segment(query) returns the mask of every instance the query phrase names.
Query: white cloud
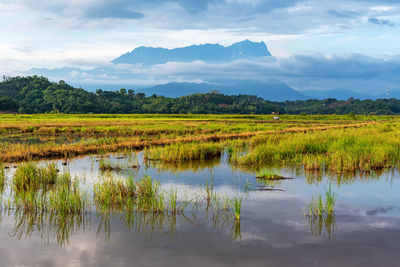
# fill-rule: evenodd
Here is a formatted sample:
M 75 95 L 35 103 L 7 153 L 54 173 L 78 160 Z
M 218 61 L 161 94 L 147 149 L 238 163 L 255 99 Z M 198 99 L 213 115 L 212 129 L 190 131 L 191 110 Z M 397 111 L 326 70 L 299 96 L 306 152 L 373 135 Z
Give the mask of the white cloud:
M 371 7 L 371 10 L 375 12 L 380 12 L 378 13 L 387 12 L 394 11 L 398 8 L 397 7 L 391 6 L 373 6 L 375 7 Z

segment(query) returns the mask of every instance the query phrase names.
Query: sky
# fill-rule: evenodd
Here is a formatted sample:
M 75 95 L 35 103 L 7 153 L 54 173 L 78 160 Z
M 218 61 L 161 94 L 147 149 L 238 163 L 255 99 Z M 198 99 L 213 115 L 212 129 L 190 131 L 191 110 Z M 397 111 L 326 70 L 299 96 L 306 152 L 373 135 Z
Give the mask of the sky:
M 201 0 L 51 0 L 0 0 L 0 75 L 21 75 L 33 68 L 52 68 L 73 67 L 78 70 L 69 72 L 67 77 L 59 77 L 76 84 L 78 80 L 88 82 L 113 83 L 120 78 L 115 73 L 116 66 L 109 67 L 111 60 L 139 46 L 148 46 L 172 48 L 195 44 L 216 43 L 227 45 L 246 39 L 265 42 L 276 60 L 272 62 L 234 62 L 228 65 L 212 65 L 202 62 L 165 64 L 147 69 L 131 68 L 132 78 L 125 78 L 125 82 L 148 84 L 171 81 L 205 81 L 201 78 L 210 75 L 207 70 L 217 71 L 227 76 L 231 73 L 246 73 L 246 78 L 274 78 L 282 80 L 297 90 L 351 89 L 360 92 L 373 93 L 389 86 L 399 90 L 400 68 L 400 0 Z M 96 67 L 113 68 L 113 73 L 103 73 L 101 77 L 89 77 L 89 72 L 79 71 Z

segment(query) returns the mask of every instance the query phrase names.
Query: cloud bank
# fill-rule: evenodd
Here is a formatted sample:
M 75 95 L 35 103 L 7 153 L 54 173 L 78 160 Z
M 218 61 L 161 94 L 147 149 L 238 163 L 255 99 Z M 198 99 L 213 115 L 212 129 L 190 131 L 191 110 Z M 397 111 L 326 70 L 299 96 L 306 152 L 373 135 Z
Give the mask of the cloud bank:
M 335 56 L 329 57 L 319 54 L 311 55 L 296 55 L 286 58 L 267 58 L 260 60 L 240 60 L 229 63 L 217 64 L 206 63 L 201 61 L 189 62 L 172 62 L 151 66 L 120 64 L 110 64 L 102 67 L 85 70 L 77 68 L 64 68 L 52 70 L 44 69 L 34 69 L 29 74 L 45 75 L 55 80 L 66 79 L 75 85 L 93 89 L 102 87 L 110 89 L 117 89 L 121 87 L 138 88 L 143 88 L 170 82 L 194 82 L 199 83 L 204 82 L 209 83 L 222 84 L 230 80 L 251 80 L 265 82 L 272 79 L 280 80 L 297 90 L 331 90 L 342 89 L 353 90 L 360 93 L 379 94 L 385 92 L 387 86 L 394 90 L 399 90 L 400 74 L 400 57 L 393 57 L 382 59 L 369 57 L 356 54 L 348 56 Z
M 396 0 L 204 0 L 58 0 L 51 1 L 36 0 L 0 0 L 0 35 L 5 37 L 0 39 L 0 74 L 13 75 L 25 74 L 30 68 L 49 73 L 51 78 L 71 81 L 77 85 L 104 84 L 147 85 L 173 81 L 204 81 L 235 77 L 260 80 L 272 78 L 280 79 L 298 90 L 343 88 L 371 92 L 387 87 L 397 87 L 399 72 L 399 61 L 396 55 L 400 55 L 398 27 L 400 23 L 400 2 Z M 115 65 L 108 63 L 114 58 L 141 45 L 174 48 L 192 44 L 217 43 L 226 45 L 245 39 L 266 42 L 276 61 L 260 62 L 239 61 L 228 64 L 207 64 L 203 62 L 183 63 L 171 63 L 148 67 Z M 38 68 L 49 69 L 58 68 L 69 72 L 59 70 L 47 71 Z

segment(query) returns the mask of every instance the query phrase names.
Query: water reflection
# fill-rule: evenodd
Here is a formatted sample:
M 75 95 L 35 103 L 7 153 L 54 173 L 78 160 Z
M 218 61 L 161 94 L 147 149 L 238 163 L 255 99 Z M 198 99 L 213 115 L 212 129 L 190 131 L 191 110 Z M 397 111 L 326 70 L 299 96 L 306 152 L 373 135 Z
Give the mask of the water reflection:
M 191 223 L 190 219 L 183 215 L 172 216 L 168 216 L 164 214 L 147 213 L 139 212 L 133 212 L 131 213 L 125 213 L 119 214 L 120 222 L 124 230 L 128 232 L 133 232 L 138 235 L 144 235 L 148 240 L 152 239 L 154 235 L 170 235 L 172 239 L 177 233 L 177 220 L 180 220 L 180 223 Z M 103 233 L 106 240 L 110 240 L 111 234 L 111 222 L 115 215 L 108 213 L 101 213 L 97 215 L 101 218 L 97 230 L 97 234 Z
M 232 238 L 236 241 L 241 241 L 242 239 L 241 228 L 241 224 L 240 220 L 235 220 L 232 226 L 231 230 L 231 234 Z
M 168 215 L 161 213 L 132 212 L 120 213 L 101 212 L 95 213 L 96 223 L 92 223 L 92 214 L 73 215 L 61 217 L 53 214 L 44 212 L 40 213 L 28 212 L 22 209 L 18 209 L 14 211 L 3 212 L 0 218 L 0 222 L 5 218 L 12 219 L 14 223 L 12 231 L 9 236 L 19 240 L 24 239 L 28 239 L 34 236 L 38 235 L 43 242 L 50 244 L 54 239 L 59 247 L 65 247 L 69 245 L 71 236 L 75 233 L 79 233 L 81 235 L 94 224 L 97 224 L 96 229 L 97 236 L 102 236 L 105 241 L 109 241 L 112 237 L 112 224 L 118 222 L 114 219 L 119 219 L 118 225 L 126 232 L 142 236 L 149 242 L 154 236 L 167 236 L 172 239 L 177 237 L 178 233 L 178 226 L 185 227 L 189 225 L 196 225 L 200 224 L 199 217 L 204 216 L 210 220 L 215 229 L 231 229 L 231 235 L 234 240 L 241 240 L 241 228 L 240 221 L 234 220 L 230 213 L 226 212 L 212 212 L 210 208 L 205 214 L 197 213 L 193 211 L 187 215 L 183 213 L 178 215 Z
M 77 216 L 60 217 L 44 213 L 32 213 L 19 209 L 3 210 L 0 234 L 5 233 L 13 238 L 0 243 L 0 252 L 12 252 L 6 242 L 22 244 L 50 249 L 50 244 L 55 243 L 69 252 L 78 245 L 92 242 L 94 247 L 101 248 L 93 257 L 102 255 L 111 250 L 115 257 L 122 255 L 133 258 L 132 246 L 136 249 L 135 257 L 139 259 L 149 255 L 143 247 L 150 247 L 153 254 L 163 255 L 180 248 L 174 256 L 186 251 L 188 259 L 197 253 L 209 256 L 216 250 L 223 255 L 240 255 L 251 267 L 251 260 L 256 258 L 260 260 L 256 266 L 266 262 L 277 254 L 281 255 L 279 263 L 287 254 L 288 266 L 298 265 L 296 260 L 302 260 L 311 247 L 321 252 L 317 255 L 329 255 L 326 244 L 335 251 L 341 251 L 345 254 L 349 251 L 366 251 L 384 237 L 386 242 L 375 245 L 386 248 L 376 257 L 384 260 L 383 254 L 390 254 L 388 258 L 396 258 L 395 250 L 400 231 L 399 205 L 400 201 L 398 172 L 394 170 L 383 172 L 344 174 L 324 172 L 307 171 L 296 166 L 280 168 L 282 176 L 293 178 L 292 180 L 259 180 L 255 178 L 257 170 L 249 166 L 232 166 L 224 158 L 201 162 L 189 162 L 178 164 L 161 164 L 157 162 L 144 162 L 139 154 L 137 159 L 141 165 L 140 169 L 127 168 L 112 174 L 124 179 L 129 176 L 141 177 L 145 173 L 159 180 L 163 189 L 178 188 L 178 195 L 193 192 L 202 192 L 192 198 L 199 200 L 191 203 L 182 214 L 173 216 L 166 213 L 159 214 L 121 210 L 99 210 L 95 205 L 87 213 Z M 339 204 L 335 213 L 322 216 L 304 216 L 303 208 L 311 197 L 330 183 L 339 196 L 338 200 Z M 68 161 L 68 167 L 74 175 L 87 177 L 89 192 L 100 177 L 99 163 L 87 157 Z M 234 220 L 232 213 L 225 210 L 226 202 L 239 195 L 245 197 L 240 221 Z M 111 161 L 128 165 L 135 160 L 126 155 L 122 158 L 112 154 Z M 207 194 L 206 186 L 212 175 L 214 184 Z M 56 161 L 58 167 L 61 171 L 66 170 L 61 161 Z M 349 255 L 346 262 L 351 263 L 355 256 Z M 212 259 L 210 265 L 219 265 L 218 260 Z M 309 266 L 311 262 L 303 262 L 297 266 Z M 7 196 L 9 181 L 3 189 Z M 215 194 L 219 195 L 218 200 L 212 200 Z M 173 263 L 177 262 L 171 257 L 167 257 Z M 320 263 L 327 259 L 321 256 Z M 279 166 L 269 166 L 269 168 L 279 168 Z M 35 243 L 39 239 L 43 244 Z M 150 255 L 148 261 L 153 263 Z
M 302 172 L 297 172 L 301 175 L 304 175 L 308 184 L 319 184 L 327 180 L 331 183 L 338 186 L 345 185 L 350 185 L 357 182 L 367 183 L 370 182 L 376 182 L 380 181 L 392 184 L 394 179 L 396 175 L 396 171 L 393 169 L 383 171 L 385 170 L 377 170 L 368 172 L 344 173 L 339 173 L 332 171 L 312 171 L 302 170 Z
M 146 161 L 146 167 L 149 168 L 155 168 L 161 173 L 165 172 L 169 172 L 174 174 L 178 174 L 185 171 L 188 171 L 196 173 L 205 169 L 211 169 L 215 167 L 221 163 L 221 162 L 220 158 L 214 158 L 209 160 L 195 161 L 173 162 Z
M 311 232 L 313 237 L 317 238 L 318 239 L 322 236 L 327 235 L 330 241 L 335 231 L 336 224 L 335 220 L 335 216 L 333 212 L 332 214 L 328 214 L 325 216 L 305 216 Z
M 87 214 L 73 214 L 65 216 L 59 216 L 52 213 L 44 212 L 39 213 L 35 212 L 31 212 L 24 209 L 18 209 L 6 212 L 4 215 L 8 217 L 12 217 L 14 222 L 14 227 L 10 236 L 18 239 L 31 237 L 32 234 L 38 234 L 43 241 L 49 243 L 55 238 L 58 246 L 62 247 L 69 244 L 71 235 L 75 232 L 80 231 L 85 231 L 87 227 L 91 224 L 91 216 Z

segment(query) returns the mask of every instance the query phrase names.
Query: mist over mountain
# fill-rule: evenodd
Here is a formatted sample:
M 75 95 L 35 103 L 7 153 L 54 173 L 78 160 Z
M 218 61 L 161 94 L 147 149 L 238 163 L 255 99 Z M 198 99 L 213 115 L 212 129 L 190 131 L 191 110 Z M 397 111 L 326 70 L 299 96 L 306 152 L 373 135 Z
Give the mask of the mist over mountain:
M 148 47 L 141 46 L 135 49 L 131 52 L 126 53 L 111 61 L 117 64 L 137 64 L 148 65 L 163 64 L 169 62 L 190 62 L 198 60 L 206 62 L 229 62 L 240 59 L 253 59 L 255 58 L 272 56 L 264 42 L 253 42 L 249 40 L 244 41 L 235 43 L 229 46 L 223 46 L 219 44 L 211 44 L 195 45 L 179 48 L 171 49 Z
M 370 99 L 385 98 L 386 94 L 376 95 L 370 93 L 360 93 L 359 84 L 365 84 L 365 79 L 361 79 L 358 83 L 347 85 L 338 83 L 337 89 L 330 83 L 321 82 L 319 75 L 315 75 L 314 65 L 319 65 L 326 59 L 303 57 L 296 57 L 284 60 L 273 57 L 264 42 L 254 42 L 246 40 L 226 47 L 219 44 L 211 44 L 195 45 L 172 49 L 149 47 L 139 47 L 103 65 L 87 69 L 76 67 L 65 67 L 53 69 L 39 68 L 32 69 L 25 75 L 41 75 L 49 78 L 54 81 L 63 80 L 77 87 L 81 87 L 93 91 L 97 89 L 110 90 L 117 90 L 121 88 L 127 88 L 150 95 L 154 94 L 175 97 L 198 93 L 206 93 L 212 90 L 216 90 L 224 94 L 231 95 L 243 94 L 254 95 L 273 101 L 334 98 L 345 100 L 351 97 L 361 99 Z M 307 90 L 307 86 L 301 85 L 305 81 L 311 85 L 315 81 L 318 86 L 322 86 L 321 90 Z M 369 80 L 365 88 L 377 87 L 382 86 L 380 82 Z M 287 84 L 295 86 L 299 84 L 303 91 L 296 91 Z M 389 97 L 399 97 L 399 94 L 393 91 Z M 355 85 L 359 86 L 354 88 L 357 92 L 350 90 Z M 303 68 L 296 68 L 297 64 L 301 64 Z M 335 62 L 331 65 L 342 64 Z M 326 70 L 327 75 L 332 71 Z M 346 68 L 347 64 L 340 68 Z
M 169 97 L 176 97 L 199 93 L 207 93 L 211 91 L 217 91 L 220 93 L 227 95 L 237 95 L 242 94 L 251 95 L 255 95 L 271 101 L 300 100 L 308 98 L 307 96 L 294 90 L 284 83 L 277 80 L 272 80 L 265 82 L 259 82 L 248 80 L 226 80 L 219 84 L 197 83 L 178 83 L 174 82 L 156 86 L 138 91 L 150 96 L 151 94 L 161 95 Z

